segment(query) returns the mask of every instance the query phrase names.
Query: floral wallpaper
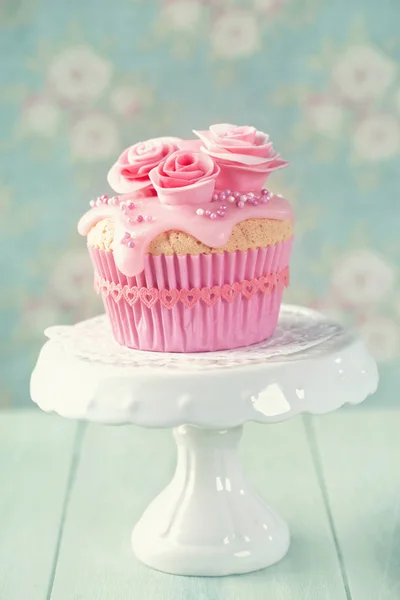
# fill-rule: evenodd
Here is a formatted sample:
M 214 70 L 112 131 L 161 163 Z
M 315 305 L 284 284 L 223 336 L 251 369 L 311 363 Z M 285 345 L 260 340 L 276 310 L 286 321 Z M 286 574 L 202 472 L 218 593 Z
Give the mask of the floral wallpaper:
M 287 301 L 303 303 L 355 324 L 381 365 L 384 400 L 391 402 L 391 391 L 399 384 L 400 332 L 400 207 L 400 39 L 398 33 L 398 7 L 392 0 L 338 0 L 332 3 L 327 0 L 118 0 L 100 4 L 95 0 L 65 2 L 46 0 L 1 0 L 0 5 L 1 88 L 0 101 L 0 232 L 2 283 L 0 302 L 0 406 L 29 403 L 29 376 L 48 324 L 76 322 L 102 310 L 92 288 L 93 279 L 84 241 L 76 234 L 76 222 L 91 198 L 109 192 L 105 175 L 121 149 L 137 140 L 160 135 L 190 136 L 191 129 L 204 129 L 214 122 L 250 123 L 269 133 L 276 147 L 292 166 L 270 177 L 271 187 L 293 201 L 297 218 L 297 234 Z

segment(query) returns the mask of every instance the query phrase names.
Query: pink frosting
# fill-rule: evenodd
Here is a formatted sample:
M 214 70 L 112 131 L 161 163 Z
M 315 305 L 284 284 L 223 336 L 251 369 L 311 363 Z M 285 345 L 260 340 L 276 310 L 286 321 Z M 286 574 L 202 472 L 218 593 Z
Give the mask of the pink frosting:
M 234 227 L 238 223 L 251 218 L 265 218 L 281 220 L 293 219 L 293 213 L 290 204 L 281 196 L 272 196 L 267 204 L 261 204 L 257 206 L 246 205 L 240 209 L 234 204 L 228 204 L 225 216 L 220 219 L 213 220 L 197 214 L 198 206 L 188 205 L 179 205 L 173 206 L 161 203 L 157 197 L 139 198 L 134 194 L 129 194 L 119 199 L 126 205 L 131 201 L 135 204 L 135 209 L 124 212 L 117 206 L 106 204 L 89 210 L 79 221 L 78 230 L 81 235 L 86 236 L 94 225 L 99 221 L 107 217 L 114 218 L 115 224 L 114 245 L 113 249 L 115 261 L 119 270 L 127 276 L 132 277 L 143 271 L 146 252 L 151 241 L 159 234 L 169 230 L 186 232 L 207 245 L 213 247 L 221 247 L 226 245 Z M 121 243 L 126 233 L 133 235 L 135 245 L 131 249 L 127 244 Z M 219 202 L 214 202 L 203 204 L 204 210 L 214 205 L 218 206 Z
M 272 171 L 285 167 L 289 164 L 280 158 L 279 154 L 274 150 L 272 142 L 269 142 L 269 136 L 253 127 L 247 126 L 239 126 L 228 124 L 218 124 L 210 127 L 208 131 L 193 131 L 203 142 L 201 150 L 212 157 L 221 170 L 216 184 L 219 190 L 229 186 L 239 191 L 259 191 L 267 178 Z
M 127 193 L 152 187 L 149 177 L 149 172 L 172 153 L 177 150 L 180 139 L 171 137 L 160 137 L 137 143 L 124 150 L 116 162 L 111 168 L 108 174 L 108 181 L 112 189 L 119 193 Z
M 209 131 L 196 132 L 201 140 L 180 140 L 176 138 L 158 138 L 133 145 L 124 151 L 110 171 L 108 177 L 109 183 L 117 192 L 126 194 L 117 198 L 101 197 L 91 203 L 92 208 L 79 221 L 78 232 L 85 237 L 97 222 L 108 217 L 115 221 L 113 253 L 117 268 L 128 277 L 134 277 L 143 271 L 149 243 L 162 232 L 182 230 L 206 245 L 217 248 L 226 246 L 235 225 L 248 219 L 261 218 L 282 220 L 293 219 L 292 209 L 285 199 L 261 189 L 269 173 L 287 165 L 274 150 L 265 133 L 258 131 L 253 127 L 241 127 L 225 124 L 211 126 Z
M 166 204 L 174 204 L 187 205 L 200 204 L 211 201 L 215 186 L 215 181 L 219 174 L 220 169 L 210 157 L 201 152 L 195 152 L 188 150 L 180 150 L 175 152 L 150 172 L 149 176 L 152 183 L 158 194 L 159 201 Z

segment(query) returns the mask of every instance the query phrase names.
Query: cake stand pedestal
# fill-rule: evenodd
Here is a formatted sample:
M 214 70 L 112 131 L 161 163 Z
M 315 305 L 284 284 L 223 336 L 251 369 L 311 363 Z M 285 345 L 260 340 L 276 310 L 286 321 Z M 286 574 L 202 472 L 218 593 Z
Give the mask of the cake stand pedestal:
M 135 554 L 144 563 L 158 570 L 181 575 L 223 575 L 253 571 L 274 564 L 286 554 L 290 539 L 288 525 L 250 488 L 238 459 L 237 450 L 243 426 L 248 421 L 271 423 L 282 421 L 304 412 L 320 414 L 335 410 L 345 403 L 359 403 L 376 390 L 378 379 L 377 366 L 363 344 L 355 335 L 316 312 L 294 306 L 282 306 L 277 329 L 272 339 L 252 347 L 213 353 L 191 354 L 174 354 L 142 352 L 120 347 L 113 339 L 104 315 L 69 327 L 52 327 L 45 332 L 50 339 L 42 349 L 31 379 L 31 397 L 45 411 L 54 411 L 64 417 L 113 424 L 135 424 L 146 427 L 173 428 L 178 454 L 176 472 L 171 482 L 149 506 L 133 530 L 132 543 Z

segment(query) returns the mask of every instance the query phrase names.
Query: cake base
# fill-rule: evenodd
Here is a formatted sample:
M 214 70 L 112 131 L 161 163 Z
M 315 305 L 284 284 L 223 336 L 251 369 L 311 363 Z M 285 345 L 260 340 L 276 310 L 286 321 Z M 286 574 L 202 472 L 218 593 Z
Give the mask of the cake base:
M 288 551 L 290 538 L 287 524 L 268 507 L 247 484 L 237 456 L 237 449 L 243 427 L 213 431 L 191 426 L 181 426 L 173 430 L 178 449 L 178 458 L 176 471 L 172 481 L 150 505 L 132 532 L 132 544 L 135 554 L 142 562 L 156 569 L 174 574 L 193 575 L 223 575 L 245 573 L 269 566 L 280 560 Z
M 355 335 L 313 311 L 293 306 L 283 306 L 277 328 L 272 340 L 247 348 L 206 354 L 165 354 L 142 352 L 121 347 L 114 341 L 105 316 L 89 320 L 72 327 L 55 327 L 48 330 L 49 341 L 44 345 L 31 379 L 31 397 L 44 411 L 54 411 L 63 416 L 111 424 L 131 423 L 149 427 L 173 427 L 178 450 L 177 468 L 171 483 L 149 506 L 133 531 L 132 543 L 135 554 L 144 563 L 158 570 L 183 575 L 215 576 L 249 572 L 271 565 L 283 557 L 289 548 L 288 527 L 248 485 L 236 453 L 243 424 L 250 420 L 265 423 L 280 422 L 303 412 L 320 414 L 335 410 L 345 403 L 359 403 L 376 390 L 378 379 L 376 364 L 361 341 Z

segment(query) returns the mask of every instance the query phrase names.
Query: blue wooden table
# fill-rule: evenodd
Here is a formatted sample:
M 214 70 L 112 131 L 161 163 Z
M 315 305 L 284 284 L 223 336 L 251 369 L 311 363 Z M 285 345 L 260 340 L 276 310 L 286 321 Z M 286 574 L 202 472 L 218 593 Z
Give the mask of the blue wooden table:
M 173 474 L 175 455 L 170 431 L 145 430 L 134 427 L 108 427 L 75 423 L 34 411 L 0 413 L 0 600 L 392 600 L 400 600 L 400 538 L 399 519 L 400 497 L 400 410 L 345 410 L 316 419 L 305 417 L 274 426 L 246 425 L 241 454 L 252 482 L 289 523 L 292 534 L 292 545 L 286 558 L 274 567 L 253 574 L 220 578 L 183 578 L 153 571 L 135 561 L 130 546 L 130 531 L 145 507 Z

